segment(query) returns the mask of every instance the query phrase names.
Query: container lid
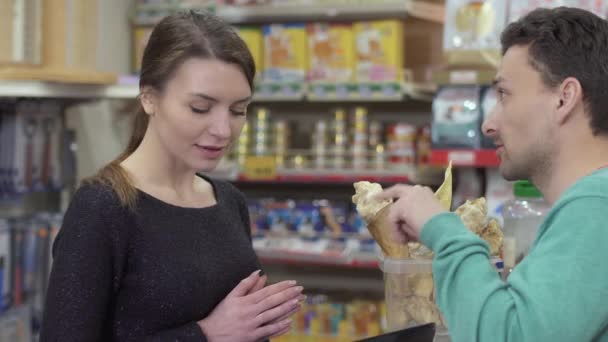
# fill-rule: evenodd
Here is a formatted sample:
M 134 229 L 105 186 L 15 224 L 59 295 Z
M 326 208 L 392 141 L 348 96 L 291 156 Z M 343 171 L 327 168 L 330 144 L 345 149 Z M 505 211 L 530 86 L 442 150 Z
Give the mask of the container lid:
M 429 273 L 432 273 L 432 259 L 401 259 L 385 257 L 384 255 L 379 255 L 379 264 L 380 268 L 384 273 L 399 274 Z
M 514 194 L 516 197 L 535 198 L 539 198 L 543 197 L 542 193 L 529 181 L 524 180 L 522 181 L 516 181 L 514 184 Z

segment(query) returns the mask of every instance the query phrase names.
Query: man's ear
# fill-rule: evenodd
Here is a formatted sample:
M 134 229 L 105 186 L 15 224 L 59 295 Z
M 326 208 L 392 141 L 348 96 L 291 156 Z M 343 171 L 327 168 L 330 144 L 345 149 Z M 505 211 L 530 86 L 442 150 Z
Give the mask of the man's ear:
M 581 83 L 576 78 L 568 77 L 558 86 L 558 101 L 556 111 L 557 124 L 561 125 L 568 121 L 573 114 L 576 107 L 582 104 L 583 94 Z
M 146 86 L 141 88 L 140 93 L 139 100 L 146 114 L 152 116 L 156 113 L 157 109 L 157 93 L 151 86 Z

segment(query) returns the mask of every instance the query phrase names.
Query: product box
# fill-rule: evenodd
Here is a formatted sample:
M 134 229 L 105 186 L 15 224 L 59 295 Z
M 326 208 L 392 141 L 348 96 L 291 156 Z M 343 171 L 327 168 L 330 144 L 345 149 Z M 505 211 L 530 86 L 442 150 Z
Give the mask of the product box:
M 348 24 L 313 23 L 307 26 L 309 56 L 308 79 L 313 82 L 317 81 L 324 82 L 347 82 L 353 80 L 355 60 L 353 31 L 352 25 Z
M 444 54 L 448 65 L 481 65 L 494 67 L 498 65 L 501 54 L 500 34 L 506 28 L 507 20 L 508 2 L 503 0 L 487 0 L 483 1 L 463 0 L 448 0 L 446 4 L 446 13 L 443 43 Z
M 404 57 L 404 39 L 403 24 L 396 20 L 386 20 L 382 21 L 371 21 L 355 23 L 354 28 L 355 33 L 356 63 L 356 79 L 360 82 L 397 82 L 402 80 Z
M 485 87 L 482 91 L 481 102 L 481 106 L 483 121 L 488 119 L 497 103 L 497 95 L 495 89 L 492 87 Z M 482 148 L 496 148 L 492 139 L 484 135 L 482 138 Z
M 264 81 L 277 82 L 304 82 L 306 75 L 308 60 L 307 53 L 307 47 L 306 26 L 303 24 L 272 24 L 263 27 L 264 43 L 264 68 L 263 77 Z
M 431 128 L 432 140 L 432 146 L 435 148 L 461 148 L 476 149 L 480 147 L 481 139 L 480 125 L 481 121 L 480 98 L 480 86 L 450 86 L 441 88 L 433 101 L 432 108 L 433 116 Z
M 132 63 L 133 67 L 133 72 L 138 73 L 141 71 L 141 63 L 144 51 L 149 39 L 152 32 L 153 28 L 149 27 L 136 27 L 133 31 L 133 38 L 132 53 L 133 59 Z
M 262 75 L 264 68 L 264 41 L 261 28 L 251 27 L 239 27 L 238 32 L 240 36 L 246 44 L 250 51 L 254 60 L 256 68 L 256 76 Z
M 580 8 L 591 12 L 603 18 L 607 18 L 608 2 L 601 0 L 524 0 L 511 0 L 509 7 L 508 18 L 509 22 L 516 21 L 538 7 L 549 8 L 553 8 L 563 6 Z

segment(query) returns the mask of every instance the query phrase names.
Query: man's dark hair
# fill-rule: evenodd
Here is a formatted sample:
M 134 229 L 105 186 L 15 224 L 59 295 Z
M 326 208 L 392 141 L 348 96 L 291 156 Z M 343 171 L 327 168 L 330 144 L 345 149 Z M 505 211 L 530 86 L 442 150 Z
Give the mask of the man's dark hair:
M 539 8 L 531 12 L 517 21 L 510 24 L 501 35 L 502 52 L 503 56 L 509 48 L 518 45 L 529 45 L 529 60 L 532 67 L 539 72 L 546 86 L 553 88 L 557 86 L 568 77 L 574 77 L 579 81 L 582 87 L 585 107 L 591 116 L 591 128 L 594 135 L 608 135 L 608 22 L 590 12 L 581 9 L 564 7 L 559 7 L 552 9 Z

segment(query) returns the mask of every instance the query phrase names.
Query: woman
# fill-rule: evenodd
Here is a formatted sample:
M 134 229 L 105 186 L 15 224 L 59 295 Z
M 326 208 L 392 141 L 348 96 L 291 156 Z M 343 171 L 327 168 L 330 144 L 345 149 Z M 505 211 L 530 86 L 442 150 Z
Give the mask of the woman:
M 80 187 L 71 203 L 54 246 L 54 263 L 47 296 L 41 341 L 258 341 L 286 333 L 290 326 L 290 315 L 298 311 L 302 288 L 289 281 L 267 286 L 251 243 L 248 214 L 244 196 L 228 183 L 197 176 L 196 171 L 211 171 L 241 132 L 252 93 L 255 67 L 249 50 L 233 29 L 211 14 L 190 12 L 167 17 L 158 24 L 151 35 L 143 55 L 139 99 L 141 107 L 137 114 L 132 135 L 126 151 Z

